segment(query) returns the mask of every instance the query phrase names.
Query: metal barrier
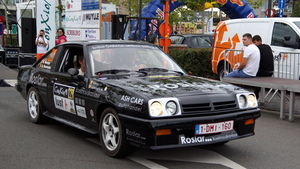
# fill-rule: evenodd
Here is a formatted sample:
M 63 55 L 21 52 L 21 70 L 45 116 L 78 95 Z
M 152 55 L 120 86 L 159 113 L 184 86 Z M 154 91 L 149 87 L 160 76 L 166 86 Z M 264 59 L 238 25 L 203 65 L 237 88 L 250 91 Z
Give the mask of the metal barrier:
M 274 71 L 273 76 L 277 78 L 282 78 L 289 79 L 300 80 L 300 70 L 299 65 L 300 67 L 300 61 L 299 56 L 300 58 L 300 53 L 285 52 L 281 52 L 276 56 L 274 58 Z M 225 59 L 224 66 L 224 72 L 229 73 L 237 67 L 242 60 L 243 50 L 226 49 L 224 53 L 224 61 Z M 280 97 L 281 97 L 277 90 L 271 89 L 270 89 L 266 95 L 264 99 L 267 99 L 270 94 L 274 90 L 273 95 L 269 98 L 268 102 L 270 102 L 275 95 L 276 94 Z
M 300 53 L 295 53 L 289 52 L 291 53 L 284 52 L 280 52 L 274 59 L 274 75 L 272 76 L 279 78 L 284 78 L 289 79 L 300 80 L 299 78 L 300 74 Z M 242 60 L 243 50 L 226 49 L 224 53 L 224 61 L 225 59 L 224 66 L 224 71 L 229 73 L 233 70 L 239 65 Z
M 282 52 L 278 54 L 280 55 L 275 56 L 274 69 L 274 77 L 280 78 L 284 78 L 289 79 L 299 80 L 299 70 L 300 61 L 299 56 L 300 58 L 300 53 L 295 53 L 289 52 L 291 53 L 283 52 Z
M 242 61 L 243 54 L 243 50 L 227 49 L 226 49 L 224 53 L 224 72 L 227 72 L 224 74 L 227 74 L 234 70 Z

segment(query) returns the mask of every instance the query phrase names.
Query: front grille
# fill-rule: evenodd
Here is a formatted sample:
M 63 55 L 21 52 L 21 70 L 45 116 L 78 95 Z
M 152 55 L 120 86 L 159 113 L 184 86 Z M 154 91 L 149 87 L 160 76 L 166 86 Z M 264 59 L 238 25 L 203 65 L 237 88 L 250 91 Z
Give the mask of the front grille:
M 217 102 L 213 103 L 213 109 L 218 110 L 228 109 L 229 107 L 229 109 L 237 107 L 236 106 L 236 105 L 235 101 L 228 101 L 224 102 Z
M 183 110 L 183 114 L 209 114 L 216 113 L 227 112 L 231 111 L 238 108 L 237 107 L 235 100 L 231 101 L 217 102 L 208 103 L 190 104 L 183 104 L 182 106 Z

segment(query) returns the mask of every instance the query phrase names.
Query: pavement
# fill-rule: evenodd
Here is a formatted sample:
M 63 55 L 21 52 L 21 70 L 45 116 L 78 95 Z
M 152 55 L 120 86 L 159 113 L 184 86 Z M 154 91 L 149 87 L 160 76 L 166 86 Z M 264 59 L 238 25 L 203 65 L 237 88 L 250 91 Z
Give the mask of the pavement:
M 11 86 L 13 87 L 17 81 L 16 78 L 17 80 L 18 69 L 16 68 L 12 68 L 12 69 L 0 63 L 0 87 L 7 87 Z M 264 104 L 259 104 L 259 108 L 263 110 L 263 111 L 267 111 L 275 113 L 279 113 L 278 114 L 279 117 L 280 107 L 280 94 L 275 94 L 273 98 L 269 101 L 270 97 L 272 96 L 273 92 L 272 92 L 267 99 Z M 295 109 L 295 113 L 294 111 L 295 117 L 300 117 L 300 94 L 296 94 Z M 288 117 L 288 113 L 289 101 L 287 101 L 286 104 L 286 120 Z M 246 89 L 250 91 L 254 91 L 253 87 L 245 87 Z M 287 91 L 287 98 L 289 98 L 289 94 Z

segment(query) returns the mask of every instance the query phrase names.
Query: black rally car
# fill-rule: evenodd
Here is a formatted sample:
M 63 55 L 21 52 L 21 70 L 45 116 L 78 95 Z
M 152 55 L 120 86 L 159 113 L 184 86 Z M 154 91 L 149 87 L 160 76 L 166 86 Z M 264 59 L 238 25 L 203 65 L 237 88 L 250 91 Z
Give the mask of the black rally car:
M 106 154 L 113 157 L 119 157 L 128 155 L 134 151 L 134 147 L 161 149 L 209 144 L 224 143 L 233 140 L 254 135 L 255 120 L 260 116 L 260 110 L 257 106 L 257 101 L 254 94 L 239 87 L 213 80 L 189 75 L 158 47 L 147 43 L 127 41 L 105 40 L 101 41 L 91 41 L 67 42 L 54 47 L 32 66 L 24 66 L 19 69 L 16 88 L 27 101 L 27 107 L 30 119 L 34 123 L 41 123 L 50 118 L 54 119 L 66 124 L 91 133 L 99 134 L 101 144 Z M 85 68 L 83 76 L 78 74 L 80 68 Z M 79 60 L 82 55 L 84 56 L 83 62 Z

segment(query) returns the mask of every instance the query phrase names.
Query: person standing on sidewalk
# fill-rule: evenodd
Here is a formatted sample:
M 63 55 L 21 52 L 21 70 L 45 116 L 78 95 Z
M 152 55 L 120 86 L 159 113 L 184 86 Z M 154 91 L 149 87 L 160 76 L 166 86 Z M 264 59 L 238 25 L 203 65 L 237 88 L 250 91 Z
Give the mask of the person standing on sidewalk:
M 42 28 L 37 36 L 36 40 L 35 41 L 36 46 L 37 44 L 37 49 L 36 60 L 40 59 L 47 51 L 47 48 L 46 48 L 48 44 L 48 42 L 46 38 L 44 37 L 45 33 L 45 32 Z
M 260 52 L 260 58 L 259 69 L 256 75 L 258 77 L 270 77 L 273 75 L 274 67 L 274 57 L 273 52 L 270 46 L 265 44 L 262 44 L 262 40 L 260 36 L 259 35 L 255 35 L 252 39 L 253 43 L 259 48 Z M 256 94 L 257 100 L 259 97 L 259 93 L 261 89 L 260 87 L 255 87 L 254 90 L 255 96 Z
M 59 28 L 57 31 L 58 39 L 56 41 L 56 45 L 63 43 L 63 42 L 67 42 L 67 38 L 66 38 L 64 29 L 63 28 Z

